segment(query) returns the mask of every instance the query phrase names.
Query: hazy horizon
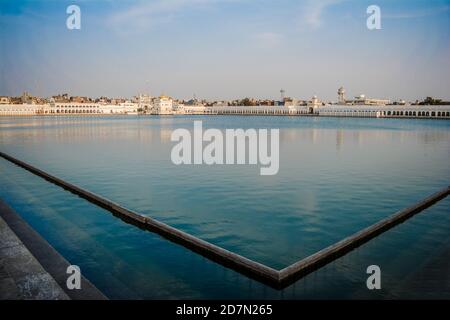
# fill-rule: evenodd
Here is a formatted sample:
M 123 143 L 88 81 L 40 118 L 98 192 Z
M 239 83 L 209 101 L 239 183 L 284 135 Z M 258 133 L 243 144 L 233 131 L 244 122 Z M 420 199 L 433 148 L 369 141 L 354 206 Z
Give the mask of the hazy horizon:
M 450 66 L 450 0 L 425 1 L 421 0 L 404 1 L 326 0 L 313 1 L 225 0 L 86 1 L 16 1 L 0 0 L 0 95 L 18 96 L 25 90 L 37 96 L 49 96 L 61 93 L 84 96 L 130 97 L 142 92 L 157 95 L 163 93 L 181 99 L 190 99 L 194 94 L 201 99 L 232 99 L 248 97 L 277 99 L 281 88 L 285 89 L 287 96 L 303 99 L 316 95 L 323 100 L 336 100 L 338 87 L 345 86 L 349 98 L 363 93 L 368 97 L 392 99 L 420 100 L 428 96 L 449 100 Z M 81 8 L 81 30 L 67 30 L 66 25 L 66 7 L 74 3 Z M 368 30 L 366 26 L 367 7 L 374 4 L 381 8 L 381 30 Z

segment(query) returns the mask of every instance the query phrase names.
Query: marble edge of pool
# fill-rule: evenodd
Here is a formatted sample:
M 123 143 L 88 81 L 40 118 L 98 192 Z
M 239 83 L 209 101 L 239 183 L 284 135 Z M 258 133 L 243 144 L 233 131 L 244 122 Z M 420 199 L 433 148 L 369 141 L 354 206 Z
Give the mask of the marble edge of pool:
M 0 152 L 1 157 L 50 182 L 61 187 L 70 192 L 77 195 L 98 206 L 105 208 L 114 215 L 126 222 L 158 234 L 169 240 L 179 244 L 222 265 L 270 286 L 276 289 L 282 289 L 310 273 L 317 270 L 386 231 L 394 227 L 446 197 L 450 191 L 450 186 L 444 188 L 413 205 L 395 213 L 366 228 L 311 255 L 296 262 L 281 270 L 277 270 L 210 243 L 155 219 L 141 215 L 116 203 L 70 183 L 4 153 Z
M 81 273 L 81 288 L 70 290 L 67 286 L 67 279 L 69 275 L 66 270 L 71 264 L 37 232 L 12 208 L 0 197 L 0 217 L 4 220 L 6 224 L 44 269 L 56 282 L 68 297 L 73 300 L 108 300 L 108 298 L 85 277 Z M 18 269 L 23 266 L 17 266 Z

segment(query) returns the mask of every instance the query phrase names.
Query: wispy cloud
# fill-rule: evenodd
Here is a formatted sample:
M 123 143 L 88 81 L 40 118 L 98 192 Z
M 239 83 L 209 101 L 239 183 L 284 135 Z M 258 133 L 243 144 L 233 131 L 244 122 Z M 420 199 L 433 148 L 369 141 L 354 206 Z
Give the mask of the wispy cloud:
M 310 28 L 315 29 L 319 28 L 323 23 L 323 13 L 331 6 L 347 0 L 308 0 L 301 10 L 301 16 L 300 18 L 303 24 Z
M 200 2 L 203 0 L 157 0 L 159 1 L 145 2 L 140 2 L 134 5 L 133 5 L 122 11 L 114 12 L 107 20 L 108 25 L 119 31 L 126 33 L 132 30 L 141 31 L 159 23 L 170 21 L 170 15 L 176 12 L 189 4 Z
M 187 9 L 193 8 L 197 8 L 201 6 L 209 6 L 226 2 L 239 2 L 244 0 L 157 0 L 153 1 L 143 1 L 131 6 L 125 10 L 113 13 L 107 20 L 108 25 L 118 30 L 127 31 L 133 30 L 136 31 L 143 31 L 155 25 L 171 21 L 174 15 L 182 12 Z
M 450 11 L 450 5 L 445 5 L 447 6 L 442 6 L 433 8 L 429 8 L 425 10 L 415 11 L 404 12 L 394 13 L 387 13 L 382 15 L 383 18 L 390 19 L 411 19 L 425 17 L 432 16 Z

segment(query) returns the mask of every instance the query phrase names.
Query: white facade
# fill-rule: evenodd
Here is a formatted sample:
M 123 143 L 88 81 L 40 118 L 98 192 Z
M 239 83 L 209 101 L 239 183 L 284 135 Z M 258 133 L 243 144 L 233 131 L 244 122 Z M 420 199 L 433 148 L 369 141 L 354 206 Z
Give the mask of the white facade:
M 45 105 L 25 104 L 0 104 L 0 116 L 28 116 L 33 115 L 42 114 L 44 109 Z
M 216 107 L 202 107 L 202 110 L 198 106 L 195 110 L 199 115 L 201 110 L 204 114 L 216 114 L 225 115 L 229 114 L 238 115 L 294 115 L 309 114 L 311 111 L 309 107 L 303 106 L 243 106 L 232 106 Z M 193 111 L 189 113 L 195 114 Z
M 420 118 L 443 119 L 450 119 L 450 106 L 421 106 L 417 105 L 411 106 L 397 106 L 391 105 L 387 106 L 381 105 L 382 106 L 368 105 L 335 105 L 331 106 L 326 106 L 318 109 L 319 116 L 330 116 L 353 117 L 367 117 L 390 118 Z
M 53 103 L 41 105 L 33 104 L 0 104 L 0 115 L 89 115 L 112 114 L 137 114 L 138 103 L 124 103 L 116 105 L 93 103 L 76 103 L 66 102 L 64 103 Z
M 386 106 L 364 105 L 329 105 L 316 107 L 308 106 L 228 106 L 218 107 L 220 106 L 207 107 L 202 105 L 194 106 L 177 105 L 174 109 L 170 98 L 170 103 L 161 103 L 158 110 L 165 113 L 157 113 L 160 114 L 178 114 L 233 115 L 284 115 L 288 116 L 303 115 L 329 116 L 332 117 L 367 117 L 390 118 L 417 118 L 440 119 L 450 119 L 450 106 L 423 106 L 419 105 L 405 106 L 400 106 L 390 105 Z M 118 105 L 91 103 L 52 103 L 43 105 L 31 104 L 0 104 L 0 116 L 20 116 L 49 115 L 53 116 L 64 115 L 110 115 L 137 114 L 138 103 L 126 103 Z
M 360 95 L 356 97 L 352 100 L 347 100 L 345 97 L 345 92 L 346 92 L 344 87 L 340 87 L 337 92 L 338 94 L 338 104 L 341 105 L 367 105 L 382 106 L 390 104 L 390 100 L 386 99 L 378 99 L 368 98 L 363 94 Z
M 64 102 L 52 102 L 44 107 L 44 114 L 50 114 L 54 115 L 63 114 L 98 114 L 102 113 L 100 109 L 100 105 L 96 103 L 86 103 Z
M 384 99 L 376 99 L 364 97 L 366 96 L 362 94 L 359 96 L 354 98 L 354 100 L 348 100 L 347 99 L 346 104 L 355 105 L 373 105 L 382 106 L 386 105 L 390 103 L 390 100 Z
M 316 108 L 320 106 L 322 106 L 322 102 L 316 97 L 318 96 L 313 96 L 311 100 L 311 101 L 308 102 L 307 105 L 308 106 L 315 108 Z
M 163 114 L 161 115 L 168 114 L 172 114 L 174 113 L 173 106 L 173 100 L 170 98 L 166 96 L 161 96 L 154 100 L 154 102 L 152 112 L 154 114 Z
M 138 108 L 144 110 L 148 110 L 152 108 L 153 102 L 153 97 L 149 96 L 151 95 L 144 94 L 140 94 L 137 98 Z
M 138 110 L 139 104 L 133 103 L 128 103 L 122 103 L 117 105 L 105 104 L 99 105 L 100 113 L 107 114 L 137 114 Z
M 174 113 L 177 114 L 185 114 L 185 105 L 181 103 L 175 103 L 174 101 L 172 108 Z
M 184 113 L 187 114 L 205 114 L 209 112 L 206 112 L 212 108 L 208 108 L 202 105 L 185 105 L 184 108 Z
M 0 97 L 0 104 L 9 104 L 10 102 L 10 101 L 9 97 L 2 97 L 4 96 Z

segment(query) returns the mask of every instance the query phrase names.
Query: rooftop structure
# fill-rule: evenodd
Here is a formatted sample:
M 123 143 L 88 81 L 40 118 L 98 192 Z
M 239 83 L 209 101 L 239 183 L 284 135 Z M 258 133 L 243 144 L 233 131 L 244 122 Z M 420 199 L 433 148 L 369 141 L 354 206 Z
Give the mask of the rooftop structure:
M 344 87 L 340 87 L 338 90 L 338 104 L 343 105 L 376 105 L 381 106 L 390 104 L 390 100 L 386 99 L 378 99 L 370 98 L 366 97 L 363 93 L 353 99 L 348 99 L 350 100 L 345 99 L 345 92 L 346 92 Z
M 1 96 L 0 99 L 0 104 L 9 104 L 10 102 L 10 98 L 5 96 Z

